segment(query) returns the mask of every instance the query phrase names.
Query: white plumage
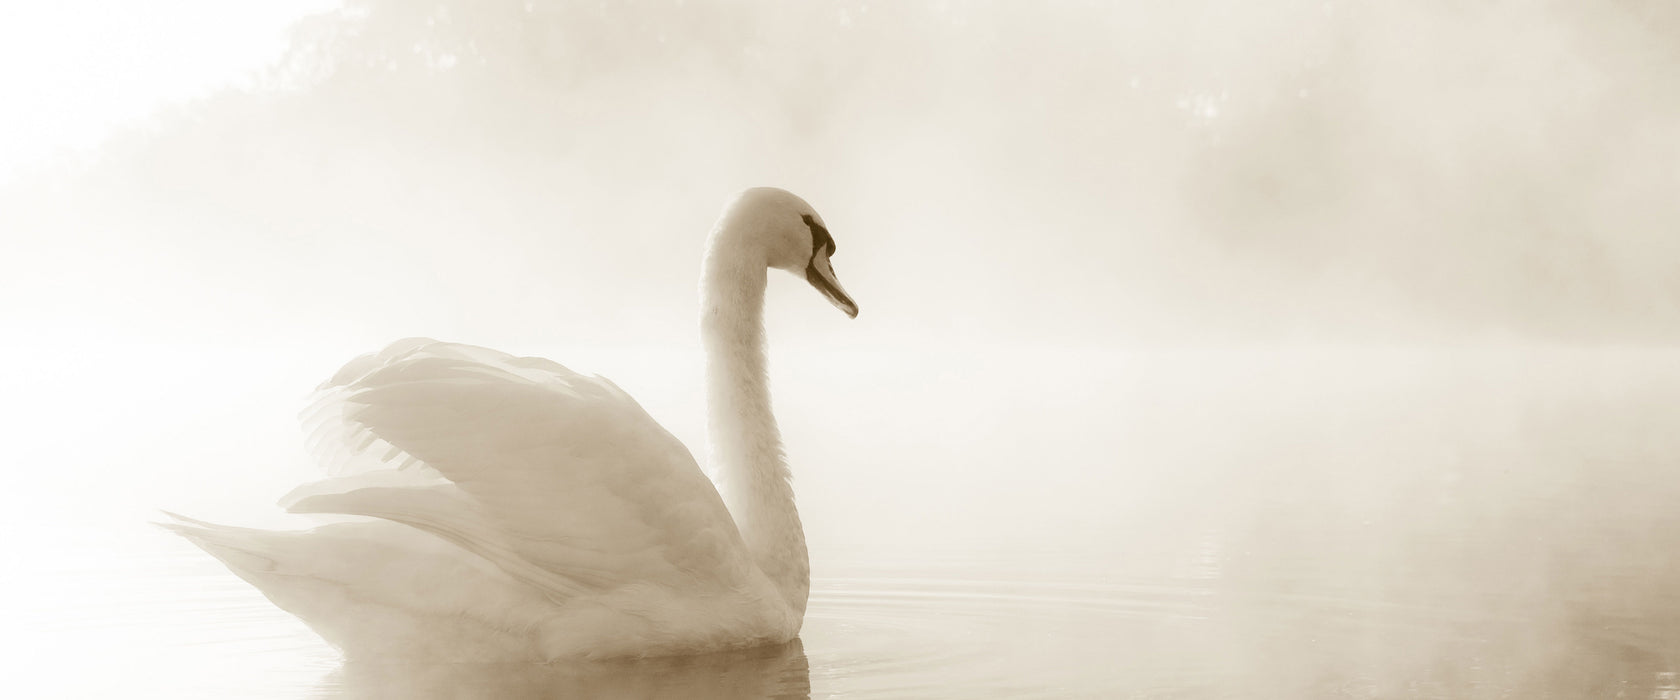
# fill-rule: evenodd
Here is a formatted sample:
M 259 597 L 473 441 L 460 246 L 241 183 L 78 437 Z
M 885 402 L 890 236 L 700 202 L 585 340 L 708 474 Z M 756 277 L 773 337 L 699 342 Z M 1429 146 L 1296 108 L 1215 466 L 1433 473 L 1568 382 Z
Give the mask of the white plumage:
M 516 357 L 486 348 L 414 338 L 353 360 L 324 385 L 305 419 L 329 479 L 300 486 L 280 502 L 291 512 L 366 516 L 299 533 L 230 528 L 180 516 L 168 526 L 196 543 L 351 657 L 401 656 L 468 661 L 546 660 L 697 653 L 792 640 L 800 630 L 809 586 L 805 546 L 764 376 L 762 299 L 769 267 L 799 272 L 850 316 L 857 312 L 831 271 L 832 238 L 808 203 L 783 190 L 747 190 L 728 207 L 710 237 L 702 281 L 702 328 L 707 354 L 712 456 L 724 493 L 715 488 L 686 448 L 613 383 L 539 358 Z

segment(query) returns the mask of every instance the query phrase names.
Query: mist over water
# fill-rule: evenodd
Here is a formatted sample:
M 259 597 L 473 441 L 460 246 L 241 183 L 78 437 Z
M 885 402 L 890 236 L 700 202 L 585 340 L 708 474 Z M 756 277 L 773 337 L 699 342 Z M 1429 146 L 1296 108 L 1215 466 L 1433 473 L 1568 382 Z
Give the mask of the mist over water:
M 58 235 L 21 237 L 6 269 L 9 287 L 57 294 L 8 294 L 8 312 L 55 319 L 73 312 L 146 330 L 219 328 L 265 338 L 277 322 L 318 325 L 329 318 L 475 331 L 519 326 L 529 338 L 576 327 L 578 337 L 657 339 L 688 330 L 694 269 L 705 228 L 728 193 L 757 182 L 785 185 L 832 214 L 849 252 L 892 250 L 892 255 L 841 255 L 844 274 L 883 300 L 870 323 L 895 337 L 935 330 L 991 341 L 1153 343 L 1273 341 L 1450 342 L 1672 342 L 1675 333 L 1674 216 L 1677 96 L 1673 12 L 1659 4 L 1415 3 L 1403 9 L 1329 3 L 987 4 L 632 4 L 603 9 L 569 5 L 382 2 L 310 17 L 292 29 L 290 50 L 250 88 L 172 106 L 110 139 L 70 176 L 26 178 L 7 189 L 9 231 L 51 229 Z M 130 308 L 92 290 L 145 288 Z M 607 290 L 629 304 L 577 303 Z
M 1675 697 L 1680 666 L 1680 482 L 1670 474 L 1680 453 L 1680 198 L 1680 11 L 1661 3 L 953 3 L 607 3 L 378 0 L 189 26 L 184 2 L 137 14 L 132 31 L 53 20 L 0 77 L 36 99 L 0 131 L 0 388 L 11 471 L 0 508 L 13 553 L 0 614 L 24 695 L 350 695 L 501 691 L 791 697 Z M 272 501 L 315 473 L 294 423 L 307 392 L 351 357 L 417 334 L 549 358 L 614 379 L 697 454 L 705 454 L 695 289 L 705 232 L 733 191 L 766 183 L 799 192 L 821 212 L 839 245 L 834 266 L 863 311 L 849 322 L 794 277 L 771 279 L 767 315 L 776 403 L 813 556 L 814 598 L 801 648 L 659 668 L 553 669 L 515 679 L 344 667 L 303 627 L 191 547 L 143 527 L 158 508 L 255 526 L 294 525 Z M 176 43 L 183 56 L 133 74 L 122 102 L 60 97 L 111 93 L 69 67 L 122 65 L 121 35 L 163 47 L 191 26 L 225 39 Z M 283 37 L 262 61 L 240 36 Z M 226 74 L 169 68 L 224 62 Z

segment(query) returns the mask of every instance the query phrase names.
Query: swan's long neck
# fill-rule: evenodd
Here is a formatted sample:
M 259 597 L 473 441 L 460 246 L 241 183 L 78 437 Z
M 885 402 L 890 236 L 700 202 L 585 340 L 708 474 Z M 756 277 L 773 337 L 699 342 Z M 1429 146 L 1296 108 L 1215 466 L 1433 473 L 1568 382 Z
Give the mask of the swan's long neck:
M 766 351 L 762 316 L 768 271 L 762 255 L 753 250 L 749 242 L 722 229 L 713 234 L 702 273 L 702 333 L 707 359 L 709 427 L 712 467 L 723 497 L 750 552 L 793 609 L 803 615 L 809 591 L 809 563 L 801 522 L 796 509 L 779 429 L 773 414 L 766 370 Z

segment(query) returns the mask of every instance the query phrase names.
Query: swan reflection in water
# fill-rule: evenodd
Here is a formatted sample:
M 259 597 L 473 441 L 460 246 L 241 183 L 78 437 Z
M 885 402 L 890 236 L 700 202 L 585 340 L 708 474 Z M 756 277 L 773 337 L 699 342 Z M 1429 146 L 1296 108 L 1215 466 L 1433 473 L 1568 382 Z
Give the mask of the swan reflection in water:
M 799 638 L 788 643 L 701 655 L 587 662 L 472 664 L 348 660 L 322 683 L 318 694 L 325 697 L 415 699 L 491 697 L 510 700 L 529 698 L 634 698 L 638 700 L 688 699 L 701 700 L 802 700 L 810 697 L 809 663 Z

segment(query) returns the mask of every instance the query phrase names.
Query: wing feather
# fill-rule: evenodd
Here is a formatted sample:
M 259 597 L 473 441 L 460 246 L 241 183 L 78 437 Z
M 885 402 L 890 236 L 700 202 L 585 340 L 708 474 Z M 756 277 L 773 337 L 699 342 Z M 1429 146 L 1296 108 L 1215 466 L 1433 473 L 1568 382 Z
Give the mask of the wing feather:
M 602 378 L 585 376 L 545 359 L 513 357 L 487 348 L 405 338 L 376 353 L 352 360 L 322 387 L 319 399 L 302 417 L 317 432 L 311 441 L 333 478 L 301 487 L 281 502 L 293 512 L 343 513 L 384 518 L 431 532 L 497 564 L 510 575 L 559 599 L 633 583 L 656 583 L 698 591 L 744 587 L 751 568 L 737 529 L 717 492 L 685 447 L 617 386 Z

